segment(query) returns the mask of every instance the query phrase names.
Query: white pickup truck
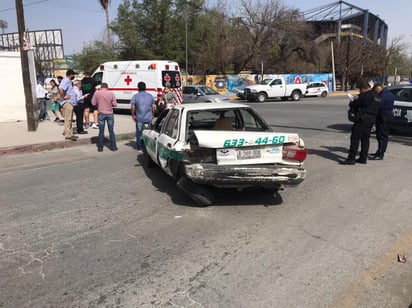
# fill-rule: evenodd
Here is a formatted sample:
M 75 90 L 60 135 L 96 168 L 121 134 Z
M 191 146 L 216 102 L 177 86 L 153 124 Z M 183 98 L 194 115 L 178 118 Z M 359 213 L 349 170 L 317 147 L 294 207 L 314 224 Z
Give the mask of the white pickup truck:
M 253 101 L 264 102 L 269 99 L 280 97 L 284 102 L 290 98 L 294 101 L 298 101 L 303 96 L 306 91 L 307 83 L 297 84 L 286 84 L 286 83 L 283 77 L 275 77 L 277 78 L 266 79 L 262 80 L 259 84 L 249 86 L 244 88 L 244 97 L 249 101 Z

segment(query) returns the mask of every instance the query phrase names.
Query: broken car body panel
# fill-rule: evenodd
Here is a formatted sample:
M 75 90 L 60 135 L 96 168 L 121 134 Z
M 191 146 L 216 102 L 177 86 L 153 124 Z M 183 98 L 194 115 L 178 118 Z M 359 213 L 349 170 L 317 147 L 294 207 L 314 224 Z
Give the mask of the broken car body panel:
M 152 128 L 143 132 L 143 143 L 147 157 L 158 165 L 168 174 L 176 179 L 184 176 L 193 183 L 218 187 L 234 187 L 240 189 L 252 186 L 260 186 L 276 188 L 282 185 L 296 185 L 304 180 L 306 173 L 303 164 L 307 154 L 303 141 L 299 138 L 298 134 L 273 132 L 272 128 L 249 106 L 240 104 L 224 103 L 216 105 L 198 103 L 194 104 L 176 105 L 161 114 Z

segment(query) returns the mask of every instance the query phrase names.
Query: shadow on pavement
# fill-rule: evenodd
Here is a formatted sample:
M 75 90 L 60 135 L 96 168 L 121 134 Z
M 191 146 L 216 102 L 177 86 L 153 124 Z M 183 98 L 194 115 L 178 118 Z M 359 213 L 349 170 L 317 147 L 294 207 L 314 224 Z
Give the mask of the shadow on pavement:
M 338 162 L 347 158 L 348 148 L 340 147 L 320 146 L 324 149 L 308 149 L 308 154 L 311 155 L 317 155 L 324 158 L 334 161 Z
M 344 123 L 346 124 L 335 124 L 327 126 L 327 128 L 335 130 L 342 132 L 351 132 L 352 124 L 348 123 Z
M 233 206 L 262 205 L 266 207 L 279 205 L 283 203 L 283 199 L 279 193 L 275 194 L 258 188 L 239 191 L 235 189 L 223 189 L 211 188 L 210 190 L 215 196 L 215 201 L 211 206 Z M 181 206 L 196 207 L 200 207 L 176 186 L 176 181 L 173 179 L 158 167 L 149 168 L 145 166 L 145 159 L 143 155 L 138 155 L 138 162 L 140 163 L 135 166 L 142 166 L 147 177 L 152 181 L 152 185 L 157 188 L 158 191 L 168 194 L 174 204 Z

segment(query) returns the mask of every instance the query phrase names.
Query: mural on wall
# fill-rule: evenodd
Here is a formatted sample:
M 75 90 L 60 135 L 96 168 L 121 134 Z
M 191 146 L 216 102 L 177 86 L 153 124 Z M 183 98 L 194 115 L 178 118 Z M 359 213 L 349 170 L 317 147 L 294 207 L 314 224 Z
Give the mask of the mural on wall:
M 192 75 L 188 77 L 188 84 L 203 84 L 215 90 L 219 93 L 225 95 L 235 95 L 243 90 L 246 86 L 256 84 L 262 80 L 262 75 L 256 74 L 239 74 L 235 75 L 207 75 L 203 76 L 197 75 Z M 264 74 L 263 79 L 269 79 L 282 76 L 288 84 L 298 83 L 321 82 L 325 83 L 328 87 L 329 91 L 332 92 L 333 86 L 332 77 L 332 73 L 325 73 L 321 74 L 281 74 L 283 75 L 275 74 Z M 186 84 L 184 80 L 182 84 Z

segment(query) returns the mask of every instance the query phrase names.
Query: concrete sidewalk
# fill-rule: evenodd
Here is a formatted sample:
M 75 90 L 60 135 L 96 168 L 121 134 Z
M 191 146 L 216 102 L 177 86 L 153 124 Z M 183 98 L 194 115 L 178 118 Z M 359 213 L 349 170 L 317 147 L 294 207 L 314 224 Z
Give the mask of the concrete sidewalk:
M 6 122 L 0 123 L 0 156 L 10 154 L 23 153 L 50 150 L 54 148 L 63 148 L 83 144 L 96 144 L 99 131 L 99 129 L 87 128 L 88 134 L 84 134 L 76 135 L 79 137 L 77 141 L 66 140 L 62 134 L 64 130 L 64 126 L 60 126 L 52 120 L 50 121 L 46 120 L 39 123 L 36 132 L 27 132 L 27 121 L 13 122 Z M 122 114 L 115 114 L 114 130 L 118 140 L 126 138 L 135 140 L 135 124 L 132 120 L 130 115 Z M 106 139 L 108 139 L 108 130 L 106 124 L 105 133 Z M 72 127 L 76 127 L 75 121 Z

